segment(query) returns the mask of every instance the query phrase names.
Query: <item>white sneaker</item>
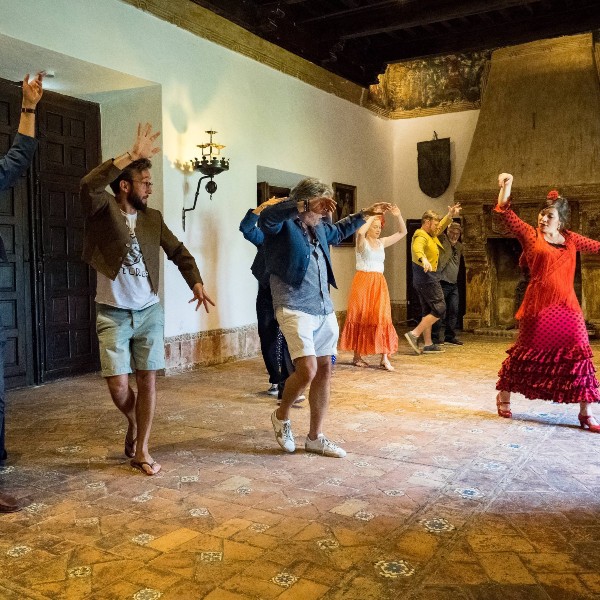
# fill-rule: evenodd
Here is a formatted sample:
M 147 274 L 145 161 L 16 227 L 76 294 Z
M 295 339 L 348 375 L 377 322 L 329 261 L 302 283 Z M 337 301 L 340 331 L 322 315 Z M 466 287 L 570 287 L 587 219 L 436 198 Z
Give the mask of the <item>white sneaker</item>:
M 274 383 L 275 384 L 271 384 L 270 388 L 268 389 L 266 393 L 269 395 L 276 396 L 278 395 L 278 384 Z
M 306 437 L 305 448 L 306 451 L 320 454 L 324 456 L 341 458 L 346 456 L 346 451 L 332 442 L 321 433 L 318 436 L 316 440 L 311 440 L 308 436 Z
M 271 416 L 272 425 L 276 436 L 276 440 L 282 449 L 289 453 L 293 453 L 295 450 L 295 444 L 293 435 L 291 429 L 291 424 L 290 420 L 280 421 L 276 416 L 276 411 L 274 411 Z

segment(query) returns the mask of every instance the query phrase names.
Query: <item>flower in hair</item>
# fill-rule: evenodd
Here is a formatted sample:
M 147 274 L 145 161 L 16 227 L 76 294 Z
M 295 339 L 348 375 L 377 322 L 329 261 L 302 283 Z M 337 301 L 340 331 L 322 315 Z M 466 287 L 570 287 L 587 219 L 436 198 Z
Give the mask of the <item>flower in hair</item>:
M 560 195 L 558 191 L 556 190 L 551 190 L 547 195 L 547 200 L 549 200 L 554 201 L 560 197 Z

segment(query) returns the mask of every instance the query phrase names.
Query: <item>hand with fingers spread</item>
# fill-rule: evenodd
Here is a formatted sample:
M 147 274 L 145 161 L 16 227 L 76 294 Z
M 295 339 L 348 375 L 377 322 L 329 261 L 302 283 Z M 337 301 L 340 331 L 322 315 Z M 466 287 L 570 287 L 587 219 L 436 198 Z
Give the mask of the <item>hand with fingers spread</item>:
M 155 145 L 155 140 L 159 137 L 160 133 L 159 131 L 153 133 L 151 124 L 147 123 L 143 126 L 140 122 L 138 125 L 137 135 L 132 148 L 128 153 L 132 161 L 133 161 L 143 158 L 149 159 L 160 151 L 160 146 Z
M 197 282 L 192 289 L 194 296 L 188 303 L 197 302 L 195 310 L 197 311 L 202 304 L 208 314 L 209 310 L 208 303 L 215 307 L 215 304 L 211 298 L 204 292 L 203 284 Z
M 287 197 L 282 197 L 278 198 L 276 197 L 272 197 L 267 200 L 261 203 L 257 208 L 252 211 L 255 214 L 259 215 L 264 209 L 268 207 L 279 203 L 288 199 Z
M 448 212 L 449 216 L 453 218 L 459 215 L 460 211 L 462 208 L 459 202 L 451 206 L 448 206 Z

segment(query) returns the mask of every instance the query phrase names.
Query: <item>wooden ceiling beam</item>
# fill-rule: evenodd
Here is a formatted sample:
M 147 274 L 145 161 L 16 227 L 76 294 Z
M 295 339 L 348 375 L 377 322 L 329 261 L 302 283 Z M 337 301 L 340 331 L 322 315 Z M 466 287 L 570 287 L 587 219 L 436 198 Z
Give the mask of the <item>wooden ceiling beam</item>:
M 386 63 L 399 62 L 420 57 L 484 50 L 529 42 L 539 39 L 555 37 L 561 35 L 571 35 L 600 28 L 600 10 L 593 11 L 566 11 L 562 15 L 553 14 L 535 18 L 535 29 L 530 19 L 513 20 L 509 32 L 495 24 L 485 27 L 473 28 L 461 35 L 430 37 L 417 40 L 405 40 L 397 44 L 373 44 L 371 52 L 379 58 L 387 57 Z
M 359 19 L 355 14 L 352 19 L 343 19 L 350 13 L 340 14 L 339 18 L 331 19 L 326 16 L 319 17 L 320 24 L 329 27 L 333 27 L 342 32 L 342 37 L 347 39 L 365 37 L 385 32 L 436 23 L 478 15 L 536 3 L 542 0 L 470 0 L 459 2 L 452 0 L 440 0 L 424 11 L 422 3 L 408 5 L 407 7 L 399 7 L 389 10 L 374 10 L 369 15 L 365 14 Z M 303 24 L 316 21 L 314 19 L 302 20 Z

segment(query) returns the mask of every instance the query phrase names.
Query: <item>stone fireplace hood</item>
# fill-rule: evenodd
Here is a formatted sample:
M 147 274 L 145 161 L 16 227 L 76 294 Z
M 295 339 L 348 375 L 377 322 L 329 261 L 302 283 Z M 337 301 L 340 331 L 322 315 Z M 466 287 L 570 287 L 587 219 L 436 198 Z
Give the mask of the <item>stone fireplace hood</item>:
M 478 121 L 464 170 L 456 192 L 456 201 L 478 200 L 492 193 L 495 197 L 497 174 L 510 171 L 515 177 L 514 188 L 521 198 L 524 191 L 542 200 L 549 187 L 558 187 L 567 197 L 600 190 L 600 88 L 594 42 L 591 33 L 535 42 L 498 50 L 493 53 L 486 87 Z
M 539 41 L 498 50 L 492 54 L 488 78 L 478 121 L 463 173 L 455 194 L 455 200 L 463 204 L 465 259 L 467 270 L 467 312 L 464 322 L 466 329 L 494 327 L 495 265 L 488 240 L 505 237 L 507 233 L 499 230 L 491 211 L 497 196 L 497 175 L 503 171 L 514 174 L 513 204 L 522 217 L 533 224 L 540 206 L 549 189 L 558 188 L 572 203 L 572 229 L 600 240 L 600 85 L 597 67 L 600 55 L 591 33 Z M 588 320 L 600 326 L 600 264 L 597 256 L 582 258 L 582 304 Z

